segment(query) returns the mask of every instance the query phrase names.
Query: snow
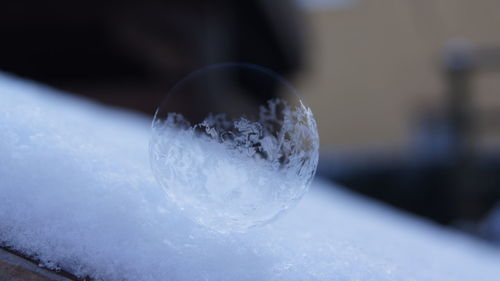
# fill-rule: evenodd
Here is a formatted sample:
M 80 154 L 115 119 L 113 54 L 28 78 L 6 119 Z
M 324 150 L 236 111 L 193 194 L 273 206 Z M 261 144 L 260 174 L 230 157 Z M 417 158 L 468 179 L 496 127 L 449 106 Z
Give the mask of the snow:
M 324 181 L 316 180 L 310 190 L 296 208 L 272 223 L 245 233 L 219 234 L 193 223 L 166 199 L 164 192 L 152 175 L 148 158 L 148 143 L 150 136 L 150 120 L 140 115 L 109 108 L 76 98 L 63 95 L 58 91 L 0 73 L 0 240 L 3 245 L 37 257 L 45 267 L 64 269 L 79 276 L 90 276 L 98 280 L 384 280 L 423 280 L 427 281 L 466 280 L 497 280 L 500 275 L 500 252 L 473 239 L 403 214 L 346 192 Z

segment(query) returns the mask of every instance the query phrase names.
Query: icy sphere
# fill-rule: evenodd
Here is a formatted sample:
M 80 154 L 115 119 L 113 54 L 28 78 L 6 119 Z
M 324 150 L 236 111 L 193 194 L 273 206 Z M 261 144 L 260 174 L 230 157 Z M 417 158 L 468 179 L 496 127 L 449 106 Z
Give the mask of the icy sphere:
M 152 125 L 152 137 L 150 143 L 150 160 L 155 177 L 165 190 L 168 200 L 179 207 L 187 217 L 199 224 L 220 233 L 244 232 L 252 227 L 265 224 L 292 207 L 301 199 L 308 189 L 316 170 L 318 159 L 319 139 L 316 124 L 310 109 L 303 104 L 295 90 L 280 76 L 269 70 L 255 65 L 230 63 L 206 67 L 189 75 L 173 87 L 157 110 Z

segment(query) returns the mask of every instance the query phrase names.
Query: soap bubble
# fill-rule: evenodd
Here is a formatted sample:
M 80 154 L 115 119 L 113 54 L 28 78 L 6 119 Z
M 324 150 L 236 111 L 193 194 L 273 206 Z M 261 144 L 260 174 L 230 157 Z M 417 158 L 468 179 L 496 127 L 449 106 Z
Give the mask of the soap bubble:
M 296 92 L 284 79 L 272 71 L 255 65 L 230 63 L 206 67 L 189 75 L 178 83 L 167 95 L 155 115 L 152 125 L 152 137 L 150 143 L 150 160 L 154 175 L 164 189 L 169 200 L 183 211 L 186 216 L 197 223 L 220 233 L 244 232 L 252 227 L 265 224 L 292 207 L 301 199 L 308 189 L 316 170 L 318 159 L 319 139 L 315 121 L 311 110 L 303 104 Z

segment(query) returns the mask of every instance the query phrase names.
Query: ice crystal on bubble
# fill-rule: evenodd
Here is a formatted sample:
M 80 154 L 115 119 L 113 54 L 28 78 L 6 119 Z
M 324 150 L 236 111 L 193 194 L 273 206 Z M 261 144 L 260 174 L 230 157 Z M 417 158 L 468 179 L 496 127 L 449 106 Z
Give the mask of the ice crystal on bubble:
M 252 227 L 266 223 L 296 204 L 307 190 L 317 167 L 319 142 L 316 125 L 311 110 L 302 104 L 292 107 L 284 100 L 274 99 L 259 108 L 259 117 L 254 121 L 244 116 L 231 120 L 224 114 L 210 114 L 199 124 L 191 124 L 180 113 L 169 113 L 165 119 L 156 118 L 153 122 L 153 135 L 150 145 L 150 156 L 152 168 L 157 179 L 164 188 L 170 200 L 182 209 L 187 216 L 198 223 L 219 232 L 244 231 Z

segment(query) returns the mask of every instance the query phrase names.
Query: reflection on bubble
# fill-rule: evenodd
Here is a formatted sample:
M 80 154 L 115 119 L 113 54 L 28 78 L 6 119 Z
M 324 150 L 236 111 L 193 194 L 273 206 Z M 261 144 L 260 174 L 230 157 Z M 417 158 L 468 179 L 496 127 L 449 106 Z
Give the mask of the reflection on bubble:
M 213 230 L 220 232 L 243 232 L 254 226 L 268 222 L 297 203 L 307 190 L 316 170 L 318 159 L 319 139 L 315 122 L 311 110 L 302 103 L 293 89 L 280 77 L 266 69 L 250 65 L 224 64 L 198 71 L 180 82 L 167 96 L 155 115 L 152 127 L 153 132 L 150 144 L 150 156 L 152 168 L 156 178 L 164 188 L 169 200 L 183 210 L 190 219 Z M 259 98 L 264 96 L 262 85 L 284 88 L 284 94 L 282 98 L 276 96 L 259 105 Z M 244 76 L 258 86 L 243 87 L 235 79 Z

